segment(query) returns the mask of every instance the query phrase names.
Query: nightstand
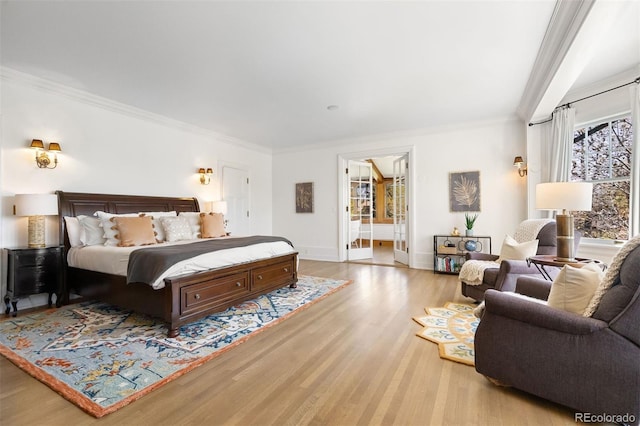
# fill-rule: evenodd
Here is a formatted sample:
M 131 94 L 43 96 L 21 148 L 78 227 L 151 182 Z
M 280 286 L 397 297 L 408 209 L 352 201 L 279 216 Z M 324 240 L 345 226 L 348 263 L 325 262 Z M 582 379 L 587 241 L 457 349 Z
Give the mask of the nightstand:
M 48 293 L 48 306 L 52 307 L 52 295 L 57 294 L 56 303 L 59 307 L 61 295 L 62 275 L 63 246 L 51 246 L 42 248 L 13 248 L 5 249 L 7 253 L 7 292 L 4 299 L 6 307 L 5 315 L 10 313 L 10 301 L 13 308 L 13 316 L 17 316 L 17 303 L 20 298 L 33 294 Z

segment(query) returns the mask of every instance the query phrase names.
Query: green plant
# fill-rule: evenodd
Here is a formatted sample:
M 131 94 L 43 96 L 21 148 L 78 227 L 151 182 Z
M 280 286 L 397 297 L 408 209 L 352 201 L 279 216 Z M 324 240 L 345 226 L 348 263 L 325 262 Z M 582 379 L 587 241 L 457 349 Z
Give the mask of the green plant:
M 470 230 L 473 229 L 474 224 L 478 216 L 478 214 L 477 213 L 472 215 L 468 213 L 465 213 L 465 223 L 466 229 Z

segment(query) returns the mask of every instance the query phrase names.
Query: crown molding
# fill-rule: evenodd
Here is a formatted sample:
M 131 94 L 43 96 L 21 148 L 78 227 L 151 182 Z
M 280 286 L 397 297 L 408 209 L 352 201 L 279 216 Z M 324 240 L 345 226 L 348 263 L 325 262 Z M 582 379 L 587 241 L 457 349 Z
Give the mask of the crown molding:
M 640 64 L 629 69 L 617 74 L 593 83 L 573 89 L 567 93 L 561 101 L 561 104 L 571 103 L 579 99 L 593 95 L 603 91 L 609 90 L 618 86 L 629 83 L 640 77 Z
M 213 139 L 220 142 L 272 155 L 272 150 L 256 144 L 239 139 L 194 125 L 122 103 L 49 80 L 6 67 L 0 67 L 0 79 L 65 97 L 72 100 L 130 117 L 146 121 Z
M 516 115 L 510 115 L 491 119 L 479 120 L 420 128 L 410 130 L 389 132 L 355 137 L 321 141 L 303 145 L 286 147 L 274 150 L 274 154 L 279 154 L 294 153 L 315 150 L 321 150 L 329 148 L 352 146 L 390 141 L 398 142 L 405 139 L 418 138 L 429 135 L 445 134 L 492 126 L 512 124 L 525 126 L 524 122 Z
M 555 7 L 549 24 L 517 110 L 517 114 L 526 122 L 531 120 L 537 107 L 541 102 L 551 83 L 594 5 L 596 0 L 577 1 L 573 0 L 558 0 Z

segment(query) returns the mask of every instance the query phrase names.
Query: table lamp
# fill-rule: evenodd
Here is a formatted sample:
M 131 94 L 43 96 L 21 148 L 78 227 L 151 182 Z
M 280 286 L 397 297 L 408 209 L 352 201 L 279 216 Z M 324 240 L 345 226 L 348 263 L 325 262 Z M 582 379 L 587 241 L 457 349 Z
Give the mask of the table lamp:
M 15 214 L 18 216 L 28 216 L 28 247 L 33 248 L 38 248 L 45 247 L 45 215 L 58 215 L 57 195 L 53 194 L 15 194 Z
M 536 208 L 543 210 L 558 210 L 562 209 L 562 214 L 556 214 L 557 234 L 557 254 L 556 260 L 563 262 L 575 262 L 574 218 L 570 211 L 590 211 L 592 207 L 592 184 L 583 182 L 553 182 L 549 183 L 536 184 Z
M 211 211 L 216 213 L 220 213 L 224 215 L 226 215 L 228 210 L 228 206 L 226 201 L 221 200 L 219 201 L 215 201 L 211 202 Z

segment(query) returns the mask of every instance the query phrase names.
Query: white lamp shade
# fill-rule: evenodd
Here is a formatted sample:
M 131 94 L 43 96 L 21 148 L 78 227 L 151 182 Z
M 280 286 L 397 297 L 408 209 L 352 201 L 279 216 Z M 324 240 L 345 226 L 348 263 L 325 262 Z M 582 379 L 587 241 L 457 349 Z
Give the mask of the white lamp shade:
M 16 194 L 15 196 L 16 216 L 31 216 L 58 215 L 58 209 L 57 196 L 54 194 Z
M 228 210 L 228 206 L 226 201 L 221 200 L 219 201 L 215 201 L 211 202 L 211 211 L 217 213 L 221 213 L 226 216 Z
M 592 196 L 593 186 L 591 183 L 579 182 L 553 182 L 549 183 L 536 184 L 536 208 L 543 210 L 557 210 L 562 209 L 570 211 L 590 211 L 592 208 Z

